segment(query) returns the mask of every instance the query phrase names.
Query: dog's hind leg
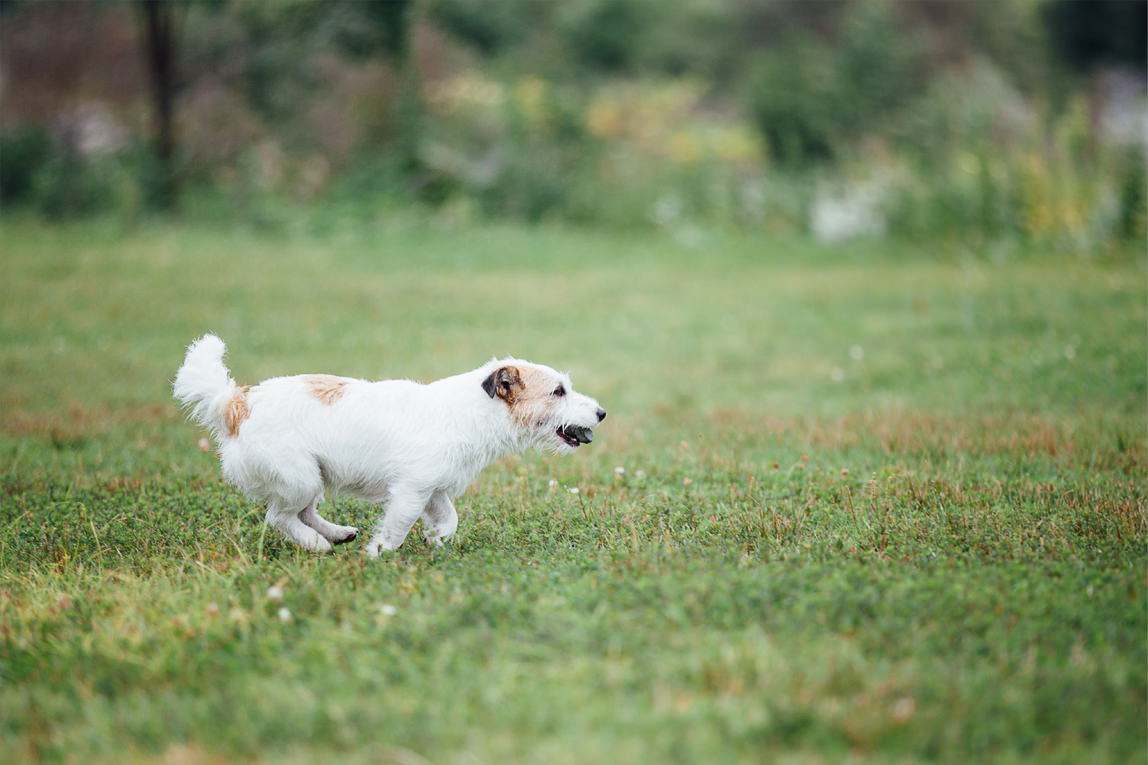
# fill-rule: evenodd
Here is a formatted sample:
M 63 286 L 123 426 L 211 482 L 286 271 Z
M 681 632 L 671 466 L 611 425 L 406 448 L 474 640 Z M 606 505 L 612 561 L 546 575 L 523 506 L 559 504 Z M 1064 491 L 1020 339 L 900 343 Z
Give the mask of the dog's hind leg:
M 443 542 L 454 536 L 457 530 L 458 522 L 457 513 L 449 497 L 441 490 L 432 495 L 424 510 L 422 517 L 424 538 L 427 543 L 436 546 L 441 546 Z
M 329 522 L 317 513 L 316 508 L 319 499 L 317 498 L 298 514 L 299 519 L 304 524 L 317 532 L 328 541 L 335 545 L 346 543 L 355 539 L 360 531 L 355 527 L 338 525 Z
M 305 524 L 300 518 L 301 512 L 283 508 L 277 501 L 273 500 L 270 505 L 266 515 L 266 520 L 268 524 L 279 531 L 288 539 L 308 551 L 320 553 L 331 552 L 332 544 L 316 530 Z
M 423 512 L 431 496 L 431 491 L 414 488 L 400 486 L 389 489 L 385 512 L 376 525 L 375 532 L 363 552 L 369 557 L 377 557 L 383 552 L 394 551 L 401 546 L 413 525 Z

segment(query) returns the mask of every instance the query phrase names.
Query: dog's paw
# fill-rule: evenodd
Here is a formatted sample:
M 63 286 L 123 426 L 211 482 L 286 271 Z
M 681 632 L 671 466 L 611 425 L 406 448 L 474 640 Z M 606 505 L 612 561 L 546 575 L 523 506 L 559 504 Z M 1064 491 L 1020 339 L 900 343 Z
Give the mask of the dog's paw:
M 445 534 L 435 529 L 431 529 L 423 533 L 424 540 L 428 546 L 435 547 L 440 547 L 447 541 L 453 537 L 453 534 Z
M 376 559 L 384 555 L 393 552 L 397 549 L 397 546 L 391 545 L 385 541 L 377 537 L 371 539 L 363 549 L 363 553 L 366 558 Z
M 356 539 L 359 533 L 358 529 L 354 527 L 339 527 L 339 532 L 330 538 L 330 542 L 334 545 L 341 545 L 352 541 Z
M 333 550 L 332 544 L 327 540 L 318 534 L 314 534 L 313 537 L 304 539 L 299 541 L 300 546 L 309 552 L 321 555 L 331 553 Z

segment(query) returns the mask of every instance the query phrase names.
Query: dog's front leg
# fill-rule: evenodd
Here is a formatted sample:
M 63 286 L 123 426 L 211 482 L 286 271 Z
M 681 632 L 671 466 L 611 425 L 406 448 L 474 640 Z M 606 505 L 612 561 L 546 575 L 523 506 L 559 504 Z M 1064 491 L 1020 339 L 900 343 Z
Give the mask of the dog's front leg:
M 422 513 L 431 497 L 431 491 L 399 486 L 392 487 L 386 500 L 384 513 L 377 522 L 374 534 L 364 550 L 367 557 L 377 557 L 383 552 L 394 551 L 401 546 L 413 525 Z
M 439 546 L 456 533 L 458 522 L 457 513 L 450 499 L 445 492 L 439 491 L 432 495 L 422 515 L 424 540 L 429 544 Z

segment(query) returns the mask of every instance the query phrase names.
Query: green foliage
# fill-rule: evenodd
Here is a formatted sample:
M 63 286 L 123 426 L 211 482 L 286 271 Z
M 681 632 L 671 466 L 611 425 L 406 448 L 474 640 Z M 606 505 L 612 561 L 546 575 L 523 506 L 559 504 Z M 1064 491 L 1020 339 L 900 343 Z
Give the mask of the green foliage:
M 25 202 L 32 192 L 35 177 L 48 162 L 52 154 L 52 144 L 51 137 L 46 129 L 33 124 L 26 124 L 0 133 L 0 200 L 5 206 Z
M 906 126 L 905 137 L 920 147 L 905 163 L 890 170 L 889 217 L 893 232 L 914 237 L 947 237 L 982 240 L 1013 239 L 1091 255 L 1122 242 L 1142 240 L 1144 159 L 1140 146 L 1092 144 L 1087 107 L 1077 98 L 1041 134 L 1036 129 L 1038 119 L 1018 94 L 1005 86 L 993 69 L 981 65 L 966 71 L 960 95 L 953 97 L 950 78 L 940 79 L 914 110 L 916 123 Z
M 832 58 L 835 74 L 834 111 L 841 128 L 837 136 L 838 141 L 847 145 L 852 134 L 884 134 L 900 111 L 917 96 L 928 79 L 927 64 L 919 45 L 898 21 L 890 3 L 879 1 L 860 3 L 845 19 L 840 39 L 833 49 Z
M 835 110 L 838 87 L 829 46 L 813 42 L 791 41 L 777 53 L 764 57 L 756 67 L 750 88 L 750 103 L 754 120 L 767 145 L 772 159 L 783 167 L 801 167 L 813 162 L 831 159 L 835 153 L 840 125 Z
M 49 219 L 66 220 L 102 215 L 125 222 L 133 222 L 142 214 L 159 209 L 159 185 L 161 181 L 153 155 L 143 146 L 130 146 L 117 151 L 95 153 L 87 157 L 66 147 L 50 146 L 50 151 L 32 175 L 31 182 L 21 200 L 29 208 Z
M 509 46 L 521 43 L 543 24 L 547 4 L 529 0 L 509 0 L 492 5 L 481 0 L 433 0 L 427 4 L 428 14 L 443 30 L 476 49 L 485 56 L 495 56 Z
M 584 0 L 566 5 L 557 25 L 577 62 L 586 68 L 617 72 L 626 71 L 634 65 L 640 45 L 639 38 L 649 14 L 644 13 L 638 0 Z
M 832 43 L 795 35 L 760 60 L 750 81 L 749 100 L 754 120 L 766 140 L 772 157 L 782 166 L 801 167 L 813 162 L 836 158 L 866 137 L 887 131 L 891 117 L 914 98 L 924 80 L 921 55 L 899 27 L 888 3 L 860 3 L 844 23 L 839 40 Z
M 294 127 L 300 113 L 300 104 L 314 101 L 326 83 L 322 60 L 341 56 L 356 61 L 377 57 L 394 62 L 403 62 L 409 47 L 411 3 L 405 0 L 372 3 L 295 0 L 273 4 L 241 0 L 234 5 L 234 17 L 239 34 L 244 38 L 236 46 L 241 54 L 234 61 L 231 76 L 242 83 L 251 107 L 264 118 Z M 217 44 L 208 36 L 201 44 L 209 47 Z M 229 30 L 221 33 L 225 38 L 236 33 Z M 211 24 L 210 16 L 199 23 Z
M 735 85 L 740 79 L 750 36 L 740 13 L 721 0 L 683 0 L 673 3 L 646 3 L 641 26 L 641 40 L 634 54 L 641 70 L 672 76 L 702 77 L 713 83 L 716 89 L 726 91 L 726 84 Z
M 1104 65 L 1125 64 L 1142 71 L 1148 60 L 1148 45 L 1144 32 L 1148 22 L 1148 7 L 1144 3 L 1107 0 L 1102 2 L 1084 3 L 1073 0 L 1046 0 L 1041 9 L 1041 15 L 1048 34 L 1052 51 L 1069 67 L 1079 72 L 1085 72 Z
M 238 0 L 187 4 L 181 25 L 178 169 L 190 192 L 189 211 L 280 230 L 294 219 L 361 219 L 373 209 L 427 205 L 453 221 L 484 217 L 635 229 L 659 228 L 691 242 L 711 229 L 739 229 L 779 235 L 807 229 L 829 238 L 868 235 L 962 238 L 970 244 L 1021 241 L 1090 254 L 1141 236 L 1144 162 L 1101 128 L 1099 78 L 1062 77 L 1050 62 L 1054 47 L 1075 60 L 1078 71 L 1136 58 L 1125 33 L 1145 11 L 1136 3 L 1077 3 L 745 2 L 734 0 L 589 0 L 485 3 L 463 0 L 383 3 Z M 56 217 L 110 213 L 127 221 L 152 208 L 160 190 L 158 168 L 134 148 L 110 158 L 57 155 L 41 132 L 6 136 L 0 195 Z M 104 3 L 54 20 L 41 2 L 8 6 L 12 39 L 35 39 L 35 29 L 90 17 L 93 45 L 124 53 L 125 5 Z M 108 97 L 77 75 L 75 94 L 58 84 L 39 96 L 71 103 L 92 99 L 111 128 L 128 135 L 138 127 L 139 92 Z M 41 75 L 75 59 L 15 48 Z M 1135 82 L 1119 80 L 1124 113 L 1137 111 Z
M 122 182 L 131 182 L 118 173 L 113 160 L 106 158 L 95 160 L 84 158 L 73 152 L 59 152 L 43 166 L 36 176 L 31 195 L 37 208 L 47 217 L 58 219 L 74 218 L 113 210 L 117 189 L 123 189 Z
M 1130 147 L 1118 155 L 1119 169 L 1119 208 L 1117 230 L 1120 237 L 1128 241 L 1144 241 L 1146 234 L 1146 219 L 1148 212 L 1148 161 L 1141 147 Z

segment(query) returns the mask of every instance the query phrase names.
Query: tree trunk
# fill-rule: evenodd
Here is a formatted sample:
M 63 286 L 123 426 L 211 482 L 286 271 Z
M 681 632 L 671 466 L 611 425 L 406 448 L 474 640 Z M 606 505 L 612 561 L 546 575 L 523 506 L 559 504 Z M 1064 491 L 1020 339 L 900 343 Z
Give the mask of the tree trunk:
M 145 30 L 144 51 L 151 84 L 154 125 L 154 144 L 159 174 L 158 203 L 162 209 L 169 210 L 175 207 L 178 199 L 179 185 L 175 161 L 176 140 L 174 119 L 176 42 L 175 27 L 175 3 L 170 0 L 138 0 Z

